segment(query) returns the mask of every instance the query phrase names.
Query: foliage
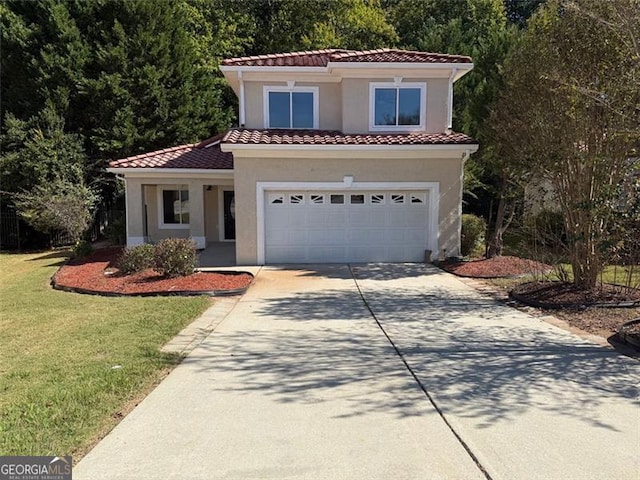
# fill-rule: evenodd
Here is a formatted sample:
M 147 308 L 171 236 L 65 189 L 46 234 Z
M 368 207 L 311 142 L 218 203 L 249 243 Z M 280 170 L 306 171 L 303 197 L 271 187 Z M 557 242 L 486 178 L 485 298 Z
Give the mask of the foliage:
M 50 183 L 36 186 L 28 193 L 17 194 L 15 202 L 18 212 L 24 220 L 37 230 L 44 233 L 51 233 L 60 230 L 70 236 L 73 242 L 78 241 L 89 226 L 92 219 L 92 211 L 96 201 L 96 195 L 90 188 L 81 183 L 74 183 L 64 180 L 56 180 Z
M 49 102 L 41 112 L 25 121 L 19 119 L 10 113 L 5 116 L 5 127 L 0 138 L 0 174 L 2 178 L 3 190 L 15 193 L 32 189 L 38 185 L 42 186 L 58 180 L 73 184 L 82 182 L 85 174 L 86 156 L 79 136 L 65 131 L 65 120 Z
M 170 238 L 160 241 L 155 247 L 154 269 L 159 273 L 168 277 L 185 276 L 192 274 L 197 266 L 197 259 L 196 244 L 192 239 Z
M 83 257 L 88 255 L 92 253 L 94 249 L 90 242 L 86 240 L 79 240 L 74 244 L 72 251 L 72 255 L 75 257 Z
M 637 40 L 640 36 L 640 10 L 634 0 L 618 0 L 607 2 L 588 0 L 573 2 L 556 0 L 550 2 L 532 19 L 524 39 L 511 54 L 506 68 L 508 83 L 503 95 L 495 106 L 491 121 L 497 152 L 513 164 L 522 166 L 534 177 L 550 184 L 563 217 L 568 240 L 569 257 L 577 287 L 593 288 L 611 249 L 610 233 L 618 215 L 618 187 L 631 172 L 629 157 L 639 143 L 639 135 L 637 107 L 640 103 L 640 56 Z
M 471 254 L 483 244 L 486 227 L 486 221 L 481 217 L 470 214 L 463 214 L 461 219 L 462 223 L 461 236 L 461 253 L 463 256 L 467 256 Z
M 155 247 L 150 244 L 143 244 L 125 249 L 117 262 L 117 267 L 122 274 L 128 275 L 146 270 L 155 266 Z
M 544 209 L 534 214 L 527 216 L 525 223 L 525 230 L 527 239 L 531 242 L 547 248 L 553 248 L 558 251 L 567 247 L 567 237 L 562 214 L 558 211 Z
M 123 214 L 111 220 L 105 229 L 105 235 L 110 242 L 115 245 L 124 245 L 126 238 L 126 223 L 124 214 Z
M 256 34 L 250 53 L 257 54 L 299 50 L 304 49 L 323 48 L 371 49 L 391 46 L 396 43 L 398 37 L 395 30 L 387 19 L 387 15 L 379 0 L 309 0 L 305 1 L 293 0 L 281 0 L 276 2 L 266 1 L 251 1 L 247 6 L 251 11 L 256 23 Z

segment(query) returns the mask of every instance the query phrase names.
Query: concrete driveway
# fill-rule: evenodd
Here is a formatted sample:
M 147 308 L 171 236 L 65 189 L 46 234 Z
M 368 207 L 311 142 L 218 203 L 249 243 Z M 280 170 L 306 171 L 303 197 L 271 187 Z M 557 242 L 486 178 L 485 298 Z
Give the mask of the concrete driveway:
M 638 396 L 640 363 L 584 341 L 528 315 L 485 298 L 450 275 L 424 265 L 311 266 L 297 269 L 262 268 L 253 286 L 214 332 L 74 469 L 74 479 L 424 479 L 640 479 L 640 402 Z

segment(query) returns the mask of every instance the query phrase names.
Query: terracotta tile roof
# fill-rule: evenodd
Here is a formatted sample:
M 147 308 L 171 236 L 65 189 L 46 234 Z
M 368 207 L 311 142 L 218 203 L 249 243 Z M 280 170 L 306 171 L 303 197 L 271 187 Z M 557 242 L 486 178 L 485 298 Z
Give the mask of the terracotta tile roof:
M 365 62 L 414 63 L 471 63 L 471 58 L 467 56 L 400 50 L 399 49 L 381 49 L 364 51 L 332 49 L 283 53 L 233 58 L 221 61 L 223 66 L 290 66 L 313 67 L 325 67 L 330 62 Z
M 109 163 L 109 167 L 114 168 L 160 168 L 193 169 L 233 169 L 233 157 L 231 153 L 221 152 L 219 143 L 206 148 L 205 147 L 216 141 L 220 141 L 222 134 L 212 138 L 196 144 L 189 144 L 174 147 L 116 160 Z
M 331 55 L 331 62 L 358 62 L 401 63 L 472 63 L 471 58 L 467 56 L 413 51 L 409 51 L 394 49 L 376 49 L 378 50 L 337 52 Z
M 320 50 L 306 51 L 272 54 L 232 58 L 223 60 L 221 65 L 230 66 L 290 66 L 313 67 L 326 67 L 331 55 L 335 53 L 347 52 L 347 50 L 330 49 Z
M 402 133 L 368 134 L 345 134 L 339 131 L 311 130 L 293 130 L 271 129 L 260 130 L 246 129 L 232 129 L 223 137 L 222 142 L 228 144 L 301 145 L 418 145 L 441 144 L 478 144 L 473 138 L 461 133 L 426 133 L 422 132 Z

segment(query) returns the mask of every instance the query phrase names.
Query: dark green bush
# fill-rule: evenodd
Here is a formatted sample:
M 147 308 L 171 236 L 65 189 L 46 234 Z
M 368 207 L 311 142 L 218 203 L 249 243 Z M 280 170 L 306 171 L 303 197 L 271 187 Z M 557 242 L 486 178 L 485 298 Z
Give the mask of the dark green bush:
M 150 244 L 142 244 L 137 246 L 125 249 L 118 260 L 117 265 L 121 273 L 127 275 L 143 271 L 149 268 L 153 268 L 155 264 L 155 247 Z
M 124 245 L 126 237 L 126 227 L 124 214 L 113 219 L 105 229 L 105 234 L 111 243 L 115 245 Z
M 463 256 L 467 256 L 473 253 L 475 249 L 479 248 L 483 243 L 486 230 L 486 223 L 483 218 L 472 214 L 462 214 L 461 253 Z
M 197 255 L 196 251 L 197 247 L 194 241 L 190 239 L 169 238 L 161 241 L 155 246 L 155 263 L 154 270 L 163 275 L 169 277 L 185 276 L 193 273 L 197 265 Z
M 527 233 L 529 237 L 530 241 L 542 246 L 559 248 L 567 243 L 567 237 L 562 214 L 558 211 L 546 210 L 542 210 L 537 213 L 529 216 L 526 220 L 525 224 Z
M 81 240 L 76 242 L 72 250 L 73 257 L 83 257 L 88 255 L 92 253 L 94 249 L 93 248 L 90 242 L 85 240 Z

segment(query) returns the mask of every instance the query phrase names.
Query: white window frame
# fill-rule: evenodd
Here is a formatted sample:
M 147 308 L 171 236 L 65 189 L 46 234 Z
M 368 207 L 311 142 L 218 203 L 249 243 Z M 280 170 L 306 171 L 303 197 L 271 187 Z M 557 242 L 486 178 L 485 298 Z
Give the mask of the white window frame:
M 301 87 L 291 86 L 263 86 L 263 101 L 264 129 L 281 129 L 285 130 L 290 129 L 297 129 L 292 126 L 287 128 L 279 127 L 270 127 L 269 108 L 269 93 L 272 92 L 305 93 L 313 93 L 313 125 L 312 129 L 319 129 L 319 87 L 299 86 Z M 290 126 L 293 122 L 293 104 L 291 101 L 290 116 Z
M 190 229 L 190 223 L 168 224 L 164 223 L 164 208 L 163 191 L 180 191 L 185 190 L 189 191 L 189 185 L 159 185 L 156 187 L 157 191 L 157 200 L 158 222 L 158 228 L 163 229 L 186 230 Z M 189 207 L 191 207 L 191 196 L 189 193 Z M 191 218 L 191 208 L 189 208 L 189 218 Z
M 369 127 L 370 131 L 396 131 L 404 132 L 422 130 L 426 129 L 426 106 L 427 86 L 426 82 L 370 82 L 369 87 Z M 420 121 L 419 125 L 375 125 L 375 91 L 379 88 L 391 89 L 416 88 L 420 89 Z M 396 112 L 398 107 L 399 95 L 396 98 Z M 396 113 L 396 122 L 398 117 Z

